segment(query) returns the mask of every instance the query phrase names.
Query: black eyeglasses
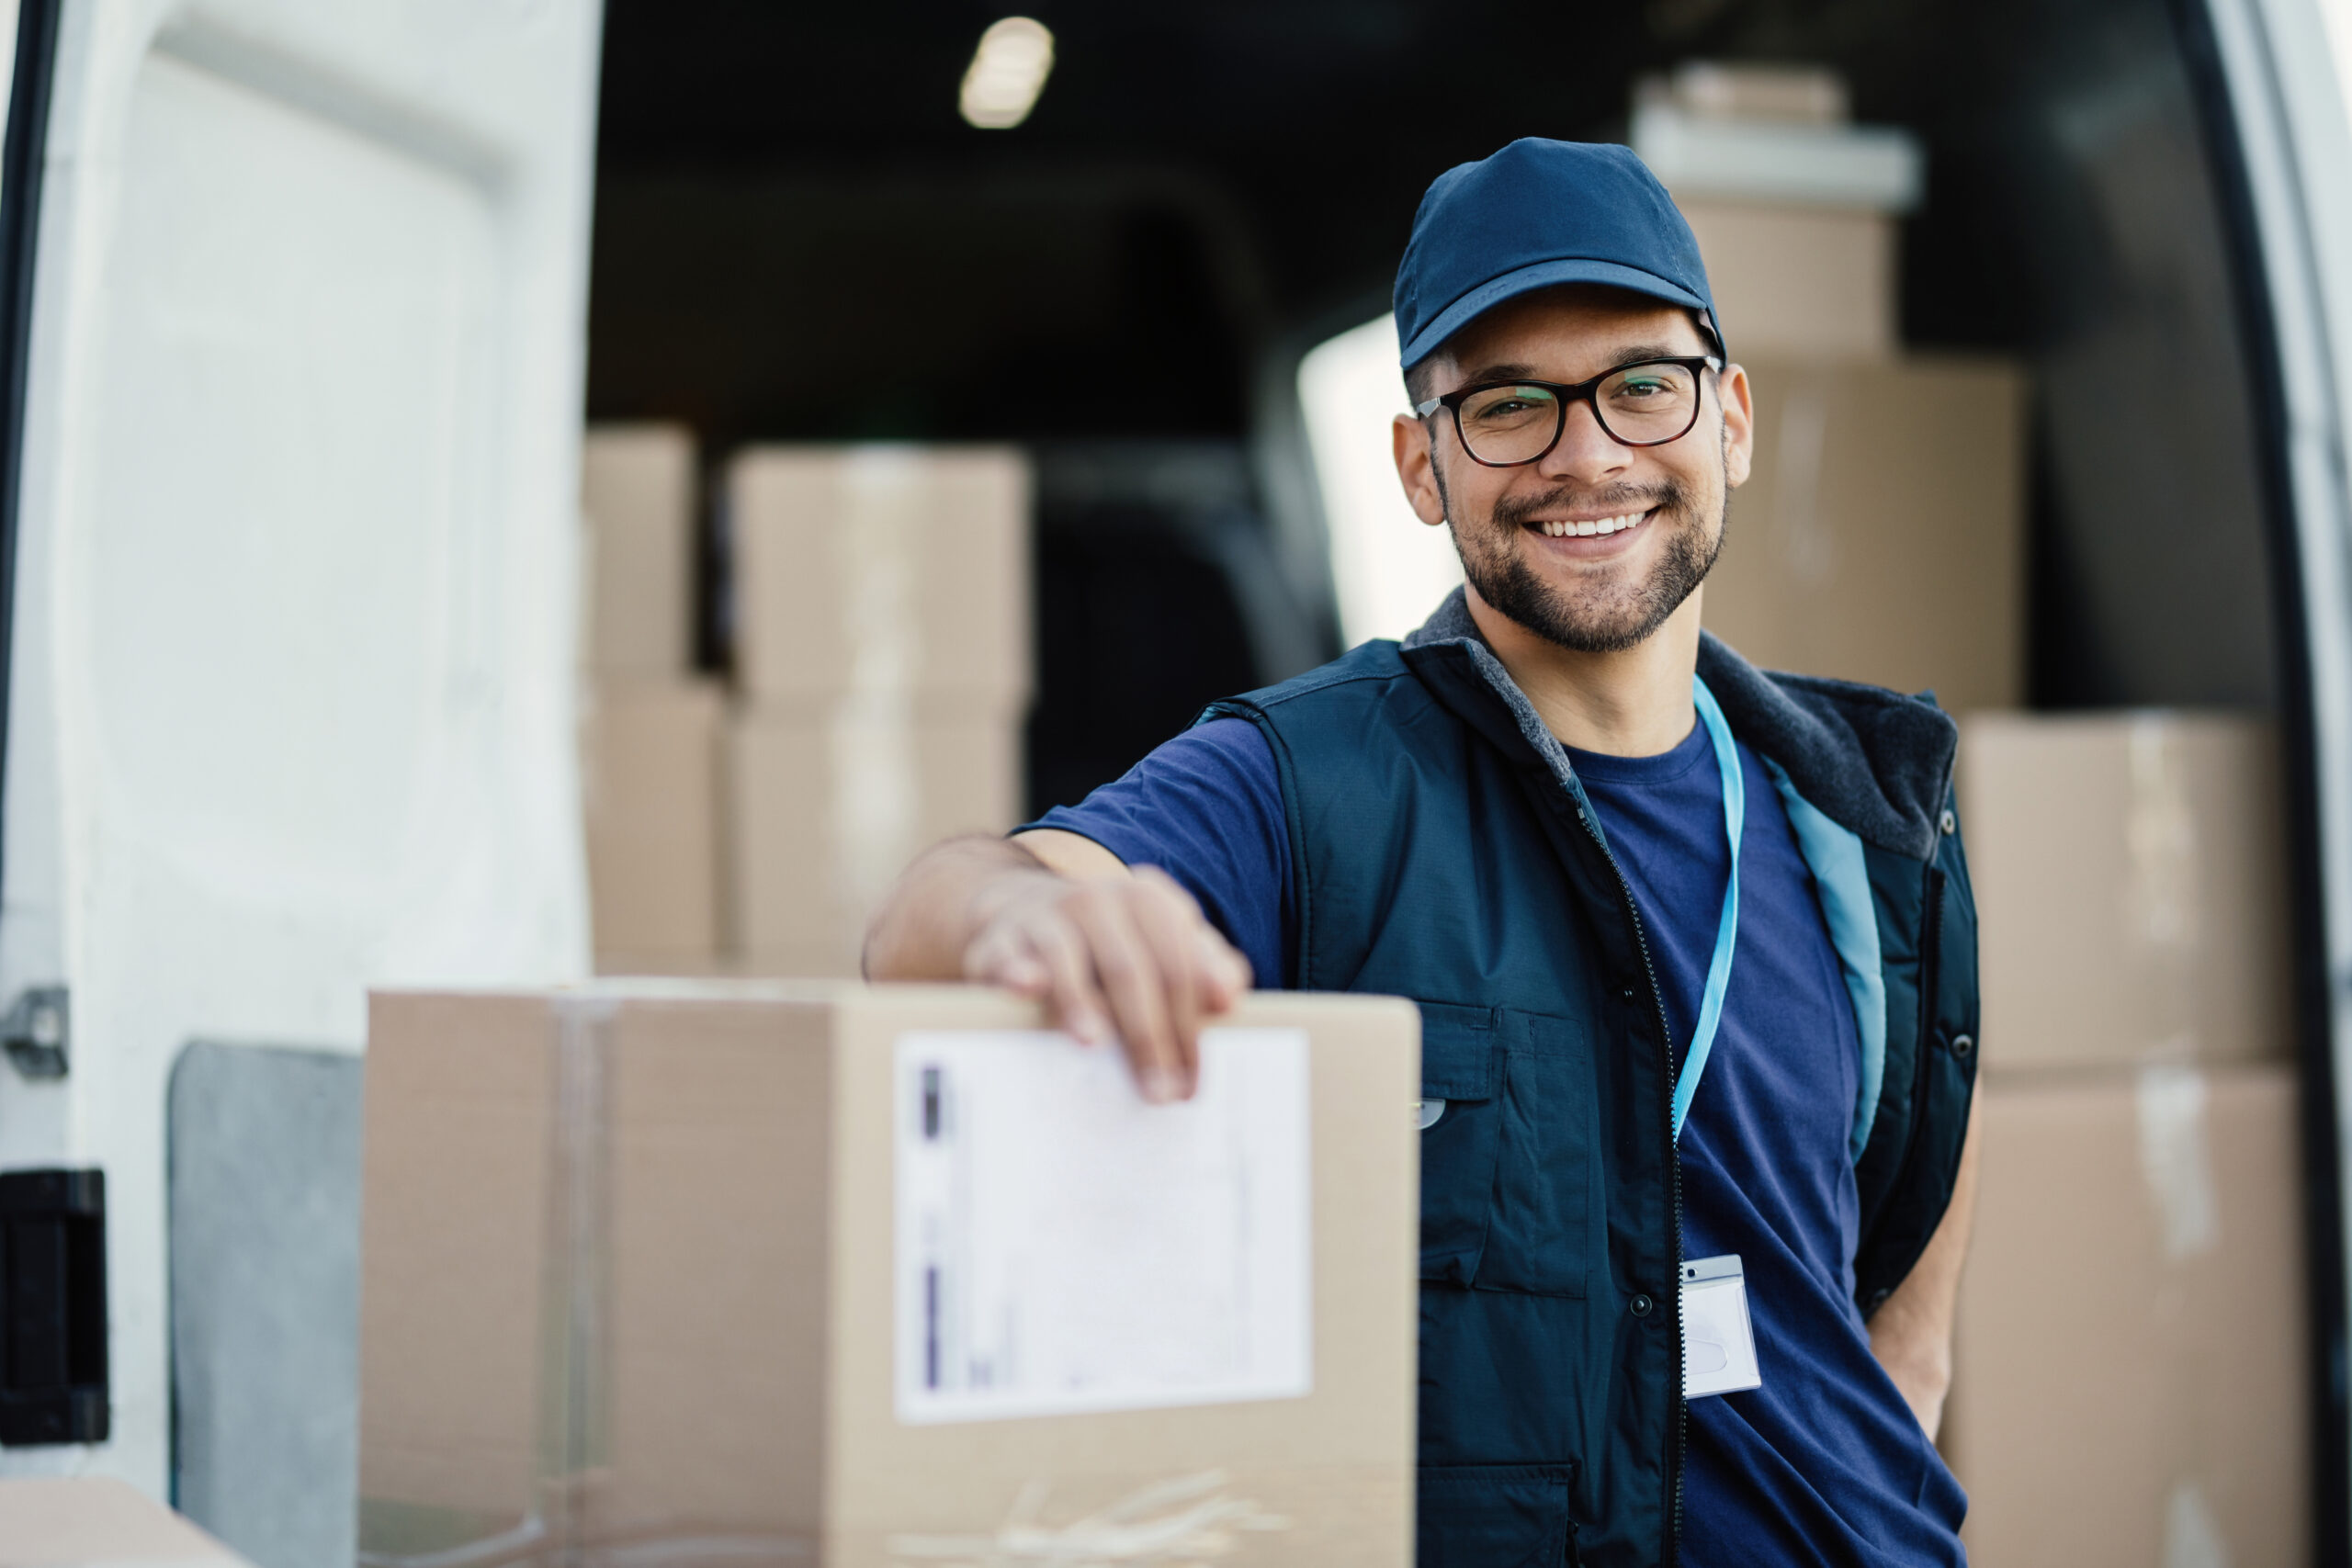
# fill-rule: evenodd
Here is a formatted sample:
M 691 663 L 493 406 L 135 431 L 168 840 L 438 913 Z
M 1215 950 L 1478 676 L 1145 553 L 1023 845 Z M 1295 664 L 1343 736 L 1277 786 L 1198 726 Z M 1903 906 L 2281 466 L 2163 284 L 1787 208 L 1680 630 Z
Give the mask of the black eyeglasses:
M 1620 445 L 1635 447 L 1656 446 L 1678 440 L 1695 425 L 1702 403 L 1702 371 L 1721 371 L 1724 362 L 1713 355 L 1657 359 L 1623 367 L 1575 385 L 1521 380 L 1481 383 L 1418 404 L 1415 413 L 1425 420 L 1442 407 L 1452 413 L 1464 449 L 1474 460 L 1489 467 L 1519 466 L 1537 461 L 1555 448 L 1564 433 L 1567 410 L 1577 401 L 1589 402 L 1602 431 Z

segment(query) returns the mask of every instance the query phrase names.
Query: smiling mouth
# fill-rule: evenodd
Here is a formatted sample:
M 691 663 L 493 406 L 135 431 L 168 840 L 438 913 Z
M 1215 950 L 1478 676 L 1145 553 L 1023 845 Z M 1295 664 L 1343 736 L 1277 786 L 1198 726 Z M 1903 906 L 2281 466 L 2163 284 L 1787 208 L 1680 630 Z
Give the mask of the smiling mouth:
M 1579 521 L 1539 520 L 1525 525 L 1552 537 L 1593 537 L 1609 536 L 1634 528 L 1648 518 L 1656 509 L 1652 509 L 1601 519 Z

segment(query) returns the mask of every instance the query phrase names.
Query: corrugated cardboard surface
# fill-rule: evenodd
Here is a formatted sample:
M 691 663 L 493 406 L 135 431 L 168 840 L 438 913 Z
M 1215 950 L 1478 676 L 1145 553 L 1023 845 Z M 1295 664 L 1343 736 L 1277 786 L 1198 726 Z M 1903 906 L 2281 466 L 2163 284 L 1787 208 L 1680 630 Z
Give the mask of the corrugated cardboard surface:
M 1230 1563 L 1404 1568 L 1412 1553 L 1413 1396 L 1418 1367 L 1418 1147 L 1411 1118 L 1394 1110 L 1419 1098 L 1419 1011 L 1396 999 L 1274 994 L 1252 998 L 1231 1021 L 1248 1026 L 1299 1026 L 1310 1032 L 1313 1116 L 1315 1391 L 1305 1399 L 1102 1416 L 904 1427 L 892 1418 L 889 1321 L 880 1309 L 891 1288 L 889 1042 L 922 1014 L 881 990 L 845 1016 L 837 1103 L 843 1126 L 834 1198 L 836 1328 L 831 1370 L 836 1451 L 827 1562 L 876 1568 L 897 1562 L 887 1547 L 894 1533 L 940 1537 L 994 1532 L 1032 1482 L 1051 1484 L 1043 1523 L 1061 1526 L 1156 1484 L 1219 1474 L 1202 1495 L 1221 1497 L 1242 1517 L 1281 1518 L 1282 1529 L 1236 1529 Z M 1035 1012 L 992 997 L 989 1005 L 1008 1023 Z M 910 1004 L 944 1020 L 939 999 Z
M 1018 712 L 972 702 L 873 703 L 846 699 L 833 704 L 751 708 L 739 714 L 730 728 L 728 807 L 729 945 L 748 972 L 855 976 L 865 923 L 889 887 L 921 850 L 956 833 L 1002 833 L 1021 820 L 1022 732 Z
M 538 998 L 379 997 L 370 1055 L 367 1483 L 369 1498 L 489 1501 L 525 1483 L 533 1413 L 565 1412 L 557 1445 L 572 1486 L 543 1489 L 545 1545 L 585 1538 L 653 1560 L 684 1543 L 746 1563 L 892 1564 L 907 1559 L 905 1536 L 992 1538 L 1027 1495 L 1046 1530 L 1163 1487 L 1150 1517 L 1208 1505 L 1202 1529 L 1228 1534 L 1233 1564 L 1405 1565 L 1411 1553 L 1418 1148 L 1404 1110 L 1418 1088 L 1418 1015 L 1408 1003 L 1369 998 L 1257 997 L 1232 1021 L 1308 1031 L 1313 1088 L 1315 1389 L 1306 1398 L 1172 1410 L 908 1427 L 895 1421 L 892 1388 L 892 1051 L 904 1029 L 1037 1027 L 1039 1010 L 994 993 L 957 987 L 637 982 Z M 514 1168 L 551 1160 L 546 1085 L 595 1082 L 595 1094 L 566 1093 L 605 1132 L 601 1158 L 533 1182 Z M 599 1225 L 565 1230 L 548 1188 L 576 1184 L 593 1170 Z M 559 1369 L 535 1345 L 556 1296 L 572 1332 L 571 1361 Z M 524 1272 L 574 1281 L 571 1293 L 517 1292 Z M 541 1267 L 547 1237 L 574 1235 L 564 1268 Z M 558 1010 L 569 1018 L 560 1072 L 549 1064 Z M 460 1458 L 496 1472 L 461 1486 Z M 602 1281 L 584 1312 L 577 1281 Z
M 2306 1561 L 2306 1435 L 2312 1375 L 2306 1363 L 2292 1077 L 2283 1066 L 1988 1079 L 1976 1231 L 1960 1296 L 1955 1377 L 1943 1447 L 1972 1501 L 1965 1539 L 1983 1568 L 2143 1568 L 2151 1563 L 2228 1563 L 2233 1568 L 2287 1568 Z
M 545 998 L 537 996 L 379 993 L 371 998 L 366 1093 L 361 1274 L 361 1548 L 396 1551 L 452 1545 L 518 1525 L 539 1505 L 543 1379 L 550 1346 L 545 1330 L 557 1129 L 557 1031 Z
M 743 691 L 756 698 L 831 698 L 843 693 L 908 693 L 981 698 L 998 705 L 1017 705 L 1031 691 L 1030 550 L 1032 479 L 1026 456 L 1012 448 L 876 446 L 754 447 L 733 459 L 727 479 L 736 588 L 735 668 Z
M 1821 360 L 1887 360 L 1895 353 L 1895 220 L 1891 215 L 1865 210 L 1684 198 L 1678 203 L 1698 241 L 1724 336 L 1735 359 L 1791 357 Z
M 682 427 L 663 423 L 593 426 L 582 443 L 582 506 L 588 525 L 583 568 L 586 578 L 586 662 L 593 672 L 642 679 L 684 676 L 692 668 L 693 646 L 695 446 L 691 434 Z
M 825 1463 L 823 1379 L 829 1242 L 827 1184 L 832 1144 L 829 1014 L 820 1006 L 647 999 L 620 1006 L 610 1031 L 610 1236 L 608 1528 L 624 1534 L 679 1532 L 808 1540 L 820 1529 Z
M 609 970 L 628 962 L 673 967 L 710 963 L 721 942 L 720 751 L 726 701 L 715 682 L 681 681 L 639 682 L 606 682 L 592 692 L 582 728 L 584 806 L 594 941 L 600 968 Z
M 1907 692 L 1933 688 L 1952 711 L 2016 705 L 2023 693 L 2023 374 L 2007 363 L 1944 358 L 1832 365 L 1749 355 L 1727 321 L 1736 355 L 1750 373 L 1758 409 L 1754 473 L 1730 499 L 1725 547 L 1703 591 L 1705 626 L 1758 665 L 1868 682 Z
M 2280 1054 L 2289 1042 L 2289 971 L 2280 796 L 2274 732 L 2262 719 L 2219 714 L 2146 712 L 2078 716 L 1980 715 L 1964 725 L 1958 775 L 1973 877 L 1980 909 L 1984 1062 L 1996 1068 L 2253 1059 Z
M 109 1478 L 28 1478 L 0 1480 L 0 1568 L 107 1568 L 114 1564 L 187 1565 L 191 1568 L 251 1568 L 247 1562 L 180 1516 L 121 1481 Z

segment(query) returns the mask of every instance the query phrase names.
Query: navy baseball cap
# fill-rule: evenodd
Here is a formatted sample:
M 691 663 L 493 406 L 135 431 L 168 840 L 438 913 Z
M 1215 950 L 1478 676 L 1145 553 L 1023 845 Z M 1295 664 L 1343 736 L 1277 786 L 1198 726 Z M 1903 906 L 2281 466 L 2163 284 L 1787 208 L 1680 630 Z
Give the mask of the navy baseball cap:
M 1479 161 L 1455 166 L 1434 180 L 1419 206 L 1396 284 L 1394 301 L 1402 367 L 1408 370 L 1474 318 L 1510 298 L 1566 282 L 1608 285 L 1703 312 L 1721 351 L 1722 338 L 1696 240 L 1660 182 L 1628 147 L 1524 138 Z

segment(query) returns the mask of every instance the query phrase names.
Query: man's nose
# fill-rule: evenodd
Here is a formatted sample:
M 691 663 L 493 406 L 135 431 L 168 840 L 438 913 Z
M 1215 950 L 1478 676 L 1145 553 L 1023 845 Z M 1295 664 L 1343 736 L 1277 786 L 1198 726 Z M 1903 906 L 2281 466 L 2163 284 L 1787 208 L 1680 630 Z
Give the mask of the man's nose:
M 1590 486 L 1617 479 L 1630 467 L 1632 450 L 1617 442 L 1603 429 L 1589 400 L 1580 400 L 1567 407 L 1565 426 L 1558 442 L 1538 464 L 1539 472 L 1548 479 L 1562 479 Z

